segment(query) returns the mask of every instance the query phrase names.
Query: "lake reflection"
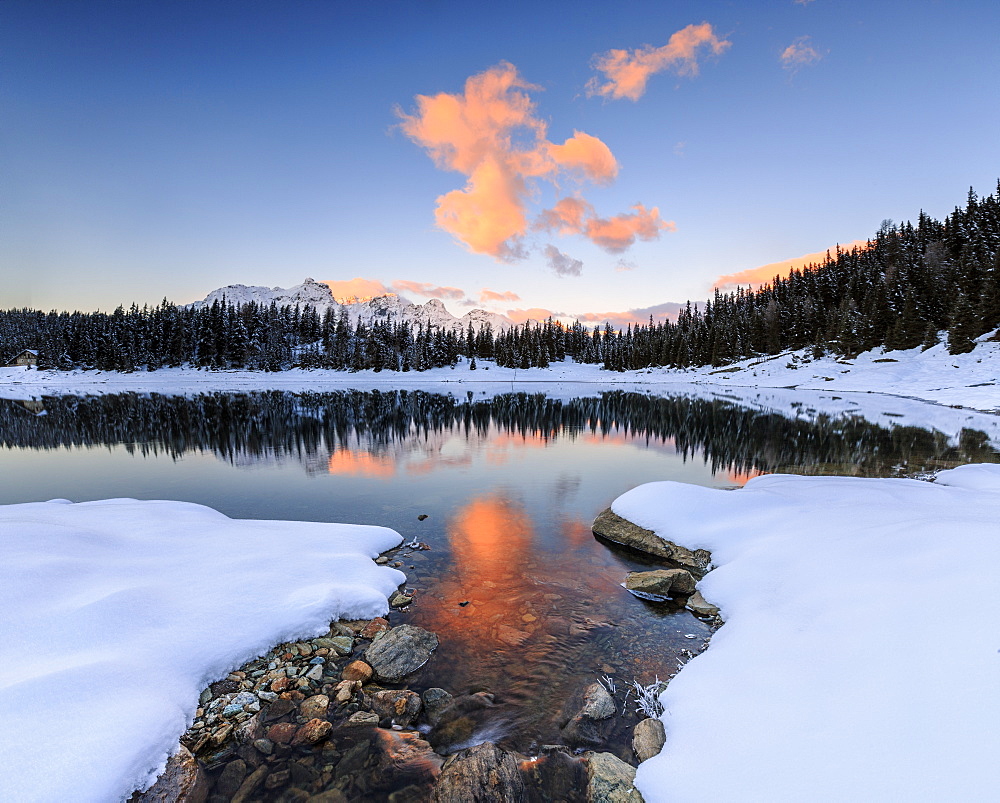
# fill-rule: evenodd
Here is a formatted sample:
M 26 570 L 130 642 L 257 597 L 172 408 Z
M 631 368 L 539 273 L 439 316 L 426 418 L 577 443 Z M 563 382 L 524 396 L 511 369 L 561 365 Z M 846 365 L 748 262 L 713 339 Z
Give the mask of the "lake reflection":
M 709 630 L 685 611 L 640 602 L 619 587 L 627 571 L 645 567 L 643 558 L 611 549 L 592 538 L 590 523 L 616 496 L 643 482 L 670 479 L 716 487 L 733 487 L 764 471 L 884 476 L 998 459 L 982 434 L 967 432 L 953 442 L 940 433 L 906 426 L 879 427 L 857 416 L 805 418 L 751 409 L 733 400 L 614 391 L 566 400 L 524 393 L 455 396 L 415 391 L 342 391 L 327 393 L 217 393 L 188 397 L 130 394 L 95 397 L 51 397 L 31 404 L 0 399 L 0 503 L 62 498 L 78 501 L 110 497 L 167 498 L 207 504 L 233 517 L 356 522 L 388 526 L 431 549 L 404 548 L 398 553 L 417 603 L 395 617 L 437 631 L 442 645 L 412 687 L 441 686 L 456 694 L 486 688 L 496 693 L 499 705 L 478 723 L 479 733 L 521 750 L 559 740 L 559 727 L 574 711 L 584 687 L 606 673 L 618 680 L 620 710 L 626 683 L 670 675 L 684 649 L 699 646 Z M 608 734 L 613 750 L 628 758 L 628 732 L 635 718 L 619 717 Z

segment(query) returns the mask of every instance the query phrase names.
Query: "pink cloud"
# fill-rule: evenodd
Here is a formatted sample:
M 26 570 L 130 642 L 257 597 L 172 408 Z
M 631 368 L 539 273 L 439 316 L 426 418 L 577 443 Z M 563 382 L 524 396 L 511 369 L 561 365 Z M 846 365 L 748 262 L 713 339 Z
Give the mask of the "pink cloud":
M 559 186 L 564 178 L 603 185 L 615 179 L 620 166 L 604 141 L 579 130 L 560 144 L 547 140 L 547 124 L 538 114 L 529 93 L 540 88 L 525 81 L 513 65 L 503 62 L 466 80 L 463 93 L 441 93 L 431 96 L 417 95 L 415 112 L 409 114 L 397 109 L 402 131 L 425 150 L 439 168 L 464 174 L 466 185 L 437 197 L 436 226 L 449 233 L 473 253 L 488 254 L 501 261 L 513 261 L 527 256 L 526 235 L 540 224 L 531 221 L 529 206 L 538 191 L 538 181 L 547 181 Z M 569 216 L 561 229 L 567 233 L 586 233 L 582 222 Z M 586 205 L 586 201 L 563 199 L 567 216 L 570 203 Z M 553 228 L 545 222 L 541 228 Z
M 320 282 L 330 287 L 333 297 L 339 301 L 357 298 L 364 299 L 380 295 L 393 294 L 391 290 L 378 280 L 365 279 L 359 277 L 348 280 L 329 280 Z
M 671 221 L 662 221 L 657 207 L 647 210 L 641 203 L 633 206 L 634 212 L 620 214 L 608 219 L 592 217 L 586 222 L 585 233 L 590 240 L 610 253 L 620 253 L 626 250 L 638 239 L 646 241 L 658 239 L 662 230 L 674 231 L 677 226 Z
M 437 286 L 427 283 L 404 280 L 393 280 L 392 288 L 401 293 L 408 293 L 425 297 L 460 301 L 466 297 L 465 291 L 458 288 L 445 286 Z
M 804 36 L 798 38 L 781 53 L 782 68 L 794 71 L 802 67 L 815 63 L 822 59 L 823 55 L 810 44 L 810 37 Z
M 522 323 L 528 320 L 536 320 L 543 321 L 550 317 L 556 318 L 560 317 L 564 317 L 564 313 L 558 312 L 544 308 L 529 308 L 525 309 L 507 309 L 506 316 L 516 324 Z
M 626 98 L 636 101 L 644 94 L 648 80 L 652 75 L 670 69 L 680 75 L 697 75 L 699 71 L 698 56 L 700 52 L 709 51 L 718 57 L 732 43 L 715 35 L 710 23 L 704 22 L 698 25 L 689 25 L 673 34 L 666 45 L 659 47 L 645 45 L 632 51 L 613 49 L 602 55 L 595 57 L 594 66 L 597 71 L 603 73 L 606 79 L 603 83 L 595 76 L 587 85 L 588 94 L 614 99 Z
M 498 292 L 483 287 L 478 298 L 482 302 L 514 302 L 522 300 L 519 295 L 511 291 Z
M 621 312 L 594 312 L 584 313 L 574 316 L 582 323 L 600 326 L 609 323 L 616 328 L 624 328 L 630 325 L 643 324 L 648 325 L 651 315 L 654 321 L 676 321 L 679 311 L 685 305 L 675 302 L 667 302 L 644 308 L 637 308 Z
M 791 259 L 780 261 L 718 277 L 712 286 L 712 290 L 717 289 L 727 292 L 734 290 L 741 286 L 748 286 L 754 289 L 771 282 L 776 276 L 787 277 L 793 269 L 801 269 L 811 264 L 821 264 L 825 259 L 828 251 L 819 251 Z M 850 251 L 856 248 L 867 248 L 867 240 L 856 240 L 840 247 L 842 251 Z

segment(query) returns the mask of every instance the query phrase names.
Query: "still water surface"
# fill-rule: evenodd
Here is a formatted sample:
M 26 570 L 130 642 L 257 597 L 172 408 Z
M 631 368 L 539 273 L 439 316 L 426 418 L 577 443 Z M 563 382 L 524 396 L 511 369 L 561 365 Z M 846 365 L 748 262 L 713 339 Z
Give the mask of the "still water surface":
M 501 704 L 485 713 L 475 735 L 527 752 L 560 740 L 560 726 L 577 710 L 583 689 L 604 674 L 616 679 L 622 708 L 627 684 L 668 677 L 688 650 L 698 650 L 709 634 L 709 627 L 684 610 L 634 599 L 620 585 L 628 571 L 649 567 L 642 557 L 601 544 L 591 535 L 590 522 L 617 496 L 640 483 L 668 479 L 721 488 L 736 487 L 759 472 L 842 473 L 884 476 L 999 458 L 983 438 L 970 435 L 955 446 L 939 433 L 907 427 L 881 428 L 854 417 L 813 420 L 756 411 L 727 400 L 610 392 L 568 400 L 518 393 L 476 398 L 409 392 L 340 391 L 331 393 L 206 394 L 189 398 L 133 394 L 97 397 L 52 397 L 37 404 L 0 400 L 0 504 L 68 497 L 74 501 L 118 497 L 183 500 L 208 505 L 232 517 L 364 523 L 388 526 L 431 549 L 399 551 L 416 604 L 393 617 L 435 631 L 442 645 L 410 688 L 441 686 L 456 694 L 489 689 Z M 627 759 L 633 716 L 618 717 L 608 735 L 610 748 Z M 293 541 L 274 549 L 295 549 Z

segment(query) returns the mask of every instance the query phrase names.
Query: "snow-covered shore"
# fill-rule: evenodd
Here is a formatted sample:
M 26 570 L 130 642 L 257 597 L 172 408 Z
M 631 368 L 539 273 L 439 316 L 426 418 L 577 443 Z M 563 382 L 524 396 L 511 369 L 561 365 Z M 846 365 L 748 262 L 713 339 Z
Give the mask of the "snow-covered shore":
M 342 388 L 373 389 L 396 388 L 445 389 L 478 390 L 496 384 L 531 391 L 546 391 L 550 386 L 577 383 L 613 388 L 636 388 L 666 391 L 690 386 L 709 385 L 731 388 L 779 388 L 855 394 L 876 393 L 986 411 L 1000 411 L 1000 342 L 982 342 L 969 354 L 949 355 L 943 343 L 925 351 L 918 349 L 897 352 L 869 351 L 852 360 L 813 359 L 805 352 L 788 353 L 765 359 L 747 360 L 721 368 L 704 367 L 685 370 L 657 368 L 617 373 L 603 370 L 597 364 L 553 363 L 549 368 L 517 369 L 503 368 L 482 359 L 474 372 L 464 362 L 453 368 L 441 368 L 420 372 L 363 371 L 351 372 L 294 369 L 282 372 L 216 371 L 182 368 L 124 374 L 95 371 L 42 371 L 20 368 L 0 368 L 0 398 L 30 398 L 44 395 L 114 393 L 131 391 L 183 394 L 213 391 L 241 391 L 271 389 L 295 391 Z
M 1000 464 L 980 464 L 940 472 L 933 483 L 914 480 L 772 475 L 752 479 L 742 490 L 722 491 L 673 482 L 649 483 L 624 494 L 613 503 L 613 512 L 682 546 L 711 550 L 715 567 L 698 585 L 706 598 L 720 607 L 725 622 L 707 650 L 687 664 L 662 695 L 667 740 L 663 752 L 641 765 L 635 783 L 649 803 L 684 801 L 995 800 L 1000 794 L 1000 694 L 997 631 L 1000 603 L 994 584 L 1000 562 Z
M 376 565 L 372 558 L 402 541 L 395 531 L 382 527 L 322 523 L 235 520 L 204 506 L 181 502 L 116 499 L 75 504 L 59 501 L 0 506 L 0 715 L 11 731 L 0 743 L 0 799 L 7 801 L 112 801 L 126 798 L 133 789 L 147 785 L 160 773 L 194 715 L 201 689 L 279 642 L 318 635 L 336 618 L 369 618 L 388 611 L 387 598 L 405 578 L 401 571 Z

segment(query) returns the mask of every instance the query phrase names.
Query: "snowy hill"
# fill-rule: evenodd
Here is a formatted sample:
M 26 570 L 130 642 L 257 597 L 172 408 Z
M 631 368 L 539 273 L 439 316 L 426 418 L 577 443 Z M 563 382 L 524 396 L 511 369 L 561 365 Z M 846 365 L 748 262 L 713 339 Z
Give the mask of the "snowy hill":
M 236 284 L 213 290 L 202 300 L 189 305 L 196 308 L 212 305 L 216 301 L 239 305 L 252 302 L 266 306 L 274 302 L 280 305 L 312 305 L 322 313 L 331 307 L 336 313 L 345 308 L 353 325 L 361 319 L 366 323 L 389 319 L 434 326 L 442 329 L 467 330 L 470 324 L 477 331 L 488 323 L 496 333 L 510 327 L 514 324 L 503 315 L 476 308 L 461 317 L 453 316 L 438 299 L 432 299 L 422 305 L 413 303 L 396 294 L 386 294 L 364 299 L 335 299 L 328 285 L 307 277 L 302 284 L 290 288 L 255 286 Z

